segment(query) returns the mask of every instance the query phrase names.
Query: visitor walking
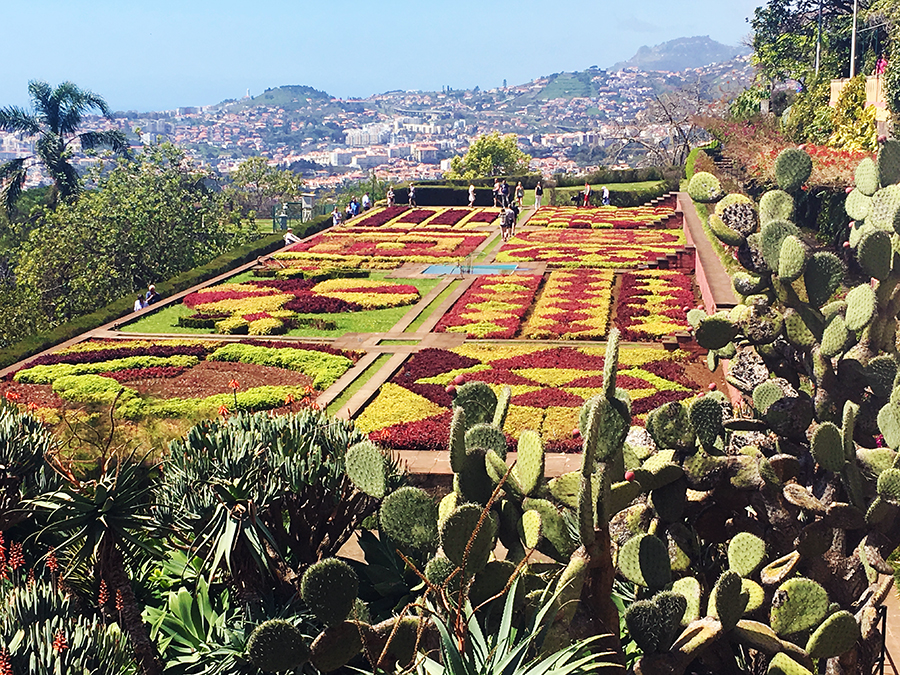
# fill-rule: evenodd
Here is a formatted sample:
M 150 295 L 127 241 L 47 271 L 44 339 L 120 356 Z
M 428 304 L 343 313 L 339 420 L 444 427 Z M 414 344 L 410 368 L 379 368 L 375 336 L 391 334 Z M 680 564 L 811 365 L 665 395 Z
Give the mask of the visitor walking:
M 523 205 L 524 195 L 524 188 L 520 180 L 517 185 L 515 191 L 515 195 L 516 203 L 520 209 Z
M 504 181 L 503 179 L 500 189 L 502 206 L 507 207 L 509 206 L 510 200 L 509 198 L 510 192 L 509 186 L 505 179 Z
M 371 202 L 368 193 L 365 193 L 362 198 L 362 209 L 364 212 L 369 210 L 371 207 Z
M 512 225 L 511 229 L 510 236 L 514 236 L 516 228 L 517 222 L 519 216 L 520 210 L 518 206 L 515 202 L 511 202 L 509 208 L 513 212 L 514 216 L 512 221 Z
M 582 206 L 588 208 L 591 194 L 591 189 L 590 184 L 586 182 L 584 187 L 583 194 L 583 202 Z
M 610 193 L 608 187 L 604 185 L 602 189 L 602 202 L 603 206 L 610 206 Z
M 476 190 L 474 185 L 470 184 L 468 191 L 468 204 L 470 208 L 474 207 L 475 197 L 476 199 Z
M 410 184 L 408 193 L 409 207 L 417 207 L 416 190 L 416 185 Z
M 501 238 L 503 242 L 508 242 L 515 224 L 515 212 L 510 208 L 503 208 L 500 213 L 499 217 L 501 221 L 500 223 L 501 231 Z
M 394 206 L 395 195 L 392 186 L 390 186 L 386 195 L 387 199 L 387 206 L 390 207 Z
M 500 186 L 499 179 L 495 179 L 492 191 L 493 203 L 493 207 L 500 207 Z
M 535 188 L 535 211 L 541 207 L 543 193 L 543 189 L 541 184 L 542 183 L 538 182 Z
M 332 213 L 332 218 L 333 226 L 338 226 L 341 222 L 341 214 L 336 204 Z

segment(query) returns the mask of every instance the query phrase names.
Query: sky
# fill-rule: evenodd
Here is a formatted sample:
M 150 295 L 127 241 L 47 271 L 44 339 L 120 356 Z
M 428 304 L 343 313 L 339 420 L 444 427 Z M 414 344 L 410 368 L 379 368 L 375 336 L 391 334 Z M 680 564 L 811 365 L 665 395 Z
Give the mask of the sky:
M 679 37 L 706 35 L 724 44 L 737 45 L 750 34 L 749 18 L 761 0 L 598 0 L 557 4 L 543 0 L 381 0 L 375 3 L 356 0 L 218 0 L 33 0 L 8 3 L 4 10 L 3 41 L 8 65 L 0 70 L 0 105 L 28 106 L 27 85 L 30 80 L 45 80 L 52 85 L 69 80 L 104 97 L 113 110 L 163 110 L 186 106 L 203 106 L 288 84 L 308 85 L 342 98 L 364 97 L 394 89 L 435 91 L 447 86 L 458 89 L 518 84 L 556 72 L 581 70 L 594 65 L 603 68 L 631 57 L 642 44 L 650 46 Z

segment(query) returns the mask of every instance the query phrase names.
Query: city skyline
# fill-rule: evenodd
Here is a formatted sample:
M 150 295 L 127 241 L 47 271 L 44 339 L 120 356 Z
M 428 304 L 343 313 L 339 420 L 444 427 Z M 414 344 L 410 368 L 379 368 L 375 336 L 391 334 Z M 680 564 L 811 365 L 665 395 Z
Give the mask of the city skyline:
M 447 86 L 459 89 L 519 84 L 555 72 L 581 70 L 596 65 L 603 69 L 631 57 L 638 49 L 681 37 L 706 35 L 723 44 L 738 45 L 750 30 L 746 20 L 761 3 L 756 0 L 673 2 L 654 0 L 574 6 L 568 13 L 535 0 L 481 4 L 471 0 L 435 5 L 396 0 L 370 4 L 344 0 L 322 3 L 265 0 L 249 5 L 233 1 L 177 3 L 167 0 L 136 6 L 102 0 L 42 1 L 8 8 L 6 41 L 13 52 L 27 55 L 19 66 L 0 72 L 0 105 L 28 106 L 27 82 L 36 78 L 55 84 L 68 79 L 103 96 L 112 109 L 145 111 L 209 105 L 287 84 L 307 85 L 341 98 L 362 98 L 392 89 L 438 91 Z

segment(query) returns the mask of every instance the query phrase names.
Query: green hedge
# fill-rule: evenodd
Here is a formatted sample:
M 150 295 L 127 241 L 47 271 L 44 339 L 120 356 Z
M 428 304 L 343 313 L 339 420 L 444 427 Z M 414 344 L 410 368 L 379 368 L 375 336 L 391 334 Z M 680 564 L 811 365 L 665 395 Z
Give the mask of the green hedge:
M 553 175 L 556 188 L 582 186 L 587 182 L 592 185 L 657 181 L 676 179 L 680 180 L 683 175 L 682 167 L 670 166 L 672 167 L 649 167 L 637 169 L 612 169 L 602 168 L 597 171 L 582 175 L 559 174 Z
M 133 309 L 134 299 L 132 292 L 122 298 L 93 312 L 48 331 L 41 332 L 0 350 L 0 368 L 6 367 L 131 313 Z M 170 296 L 278 249 L 284 245 L 283 234 L 271 234 L 236 248 L 203 265 L 156 284 L 157 291 L 164 296 Z M 307 236 L 331 226 L 331 218 L 328 214 L 309 221 L 303 233 Z
M 611 206 L 624 207 L 642 206 L 653 199 L 679 189 L 679 182 L 676 178 L 655 183 L 646 187 L 627 187 L 619 188 L 614 184 L 608 184 Z M 549 192 L 549 206 L 574 206 L 573 197 L 581 194 L 581 189 L 577 187 L 569 188 L 552 188 Z M 596 186 L 592 186 L 592 192 L 590 202 L 592 206 L 600 206 L 602 202 L 602 191 Z

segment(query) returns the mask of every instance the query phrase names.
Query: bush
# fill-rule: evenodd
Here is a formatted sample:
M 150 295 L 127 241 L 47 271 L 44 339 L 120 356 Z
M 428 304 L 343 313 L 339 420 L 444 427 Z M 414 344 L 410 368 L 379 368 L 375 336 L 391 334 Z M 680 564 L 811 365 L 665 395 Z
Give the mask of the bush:
M 583 186 L 586 181 L 592 185 L 596 185 L 619 183 L 631 183 L 651 181 L 678 180 L 683 176 L 683 167 L 648 167 L 637 169 L 619 169 L 615 170 L 603 168 L 588 174 L 578 175 L 558 174 L 553 176 L 556 187 L 568 187 Z
M 104 361 L 85 363 L 60 363 L 52 365 L 39 365 L 19 371 L 14 377 L 15 381 L 24 384 L 51 384 L 61 377 L 93 374 L 128 369 L 174 366 L 191 367 L 199 362 L 199 358 L 195 356 L 183 355 L 177 355 L 168 357 L 142 356 L 135 356 Z
M 326 388 L 335 382 L 352 365 L 352 361 L 347 357 L 302 349 L 292 348 L 273 348 L 243 344 L 229 344 L 218 349 L 209 356 L 207 360 L 237 362 L 282 368 L 300 372 L 313 378 L 313 386 L 320 390 Z
M 66 400 L 81 403 L 110 405 L 118 395 L 119 405 L 137 397 L 137 392 L 129 388 L 123 386 L 114 379 L 93 374 L 69 375 L 60 377 L 53 382 L 53 390 L 57 395 Z

